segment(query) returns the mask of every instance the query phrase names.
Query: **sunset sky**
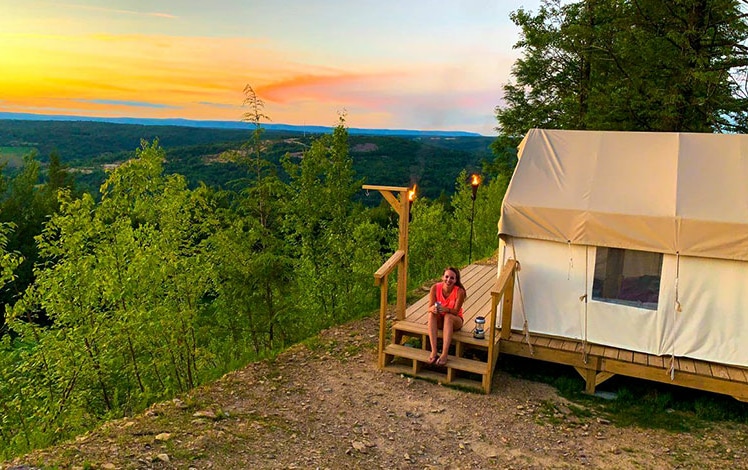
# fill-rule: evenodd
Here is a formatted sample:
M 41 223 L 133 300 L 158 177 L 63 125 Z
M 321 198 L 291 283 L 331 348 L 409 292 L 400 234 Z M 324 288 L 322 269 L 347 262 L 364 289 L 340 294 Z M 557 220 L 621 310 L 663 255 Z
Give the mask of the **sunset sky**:
M 520 30 L 509 20 L 509 13 L 521 7 L 537 12 L 540 0 L 75 0 L 69 1 L 0 0 L 0 112 L 98 116 L 241 120 L 244 85 L 249 84 L 266 103 L 265 113 L 277 124 L 336 125 L 339 112 L 346 112 L 349 127 L 436 130 L 463 130 L 495 135 L 494 110 L 518 52 L 512 49 Z

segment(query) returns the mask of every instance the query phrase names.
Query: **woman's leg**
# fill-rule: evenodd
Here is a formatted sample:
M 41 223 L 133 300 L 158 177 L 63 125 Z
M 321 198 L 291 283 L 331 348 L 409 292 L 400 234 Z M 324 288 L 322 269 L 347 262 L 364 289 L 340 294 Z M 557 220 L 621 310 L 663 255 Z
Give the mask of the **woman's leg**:
M 441 315 L 433 313 L 429 313 L 428 319 L 429 341 L 430 341 L 431 353 L 429 359 L 429 363 L 433 364 L 437 360 L 438 356 L 438 351 L 437 347 L 438 343 L 438 330 L 440 326 Z
M 463 324 L 463 320 L 461 317 L 454 315 L 446 315 L 444 319 L 443 336 L 443 347 L 441 355 L 436 363 L 440 365 L 445 365 L 447 362 L 449 349 L 453 332 L 459 330 Z

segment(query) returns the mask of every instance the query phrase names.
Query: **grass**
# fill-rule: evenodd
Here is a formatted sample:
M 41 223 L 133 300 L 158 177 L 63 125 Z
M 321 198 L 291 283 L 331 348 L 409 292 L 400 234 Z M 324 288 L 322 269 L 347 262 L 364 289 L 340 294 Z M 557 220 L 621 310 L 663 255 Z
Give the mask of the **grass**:
M 621 376 L 615 376 L 596 388 L 600 390 L 615 393 L 616 399 L 606 400 L 583 393 L 585 386 L 584 380 L 571 367 L 511 356 L 502 356 L 497 367 L 514 376 L 549 384 L 556 388 L 560 395 L 576 403 L 570 410 L 578 417 L 589 417 L 592 409 L 598 414 L 602 415 L 618 426 L 635 426 L 679 432 L 696 431 L 705 428 L 714 423 L 733 423 L 744 424 L 748 423 L 748 403 L 742 403 L 731 397 L 702 391 Z
M 541 422 L 557 425 L 564 422 L 562 413 L 559 417 L 560 412 L 559 411 L 554 403 L 548 400 L 545 400 L 541 402 L 539 411 L 538 416 L 538 420 Z
M 9 168 L 20 168 L 23 164 L 23 158 L 36 149 L 29 147 L 16 147 L 0 146 L 0 164 L 7 162 Z

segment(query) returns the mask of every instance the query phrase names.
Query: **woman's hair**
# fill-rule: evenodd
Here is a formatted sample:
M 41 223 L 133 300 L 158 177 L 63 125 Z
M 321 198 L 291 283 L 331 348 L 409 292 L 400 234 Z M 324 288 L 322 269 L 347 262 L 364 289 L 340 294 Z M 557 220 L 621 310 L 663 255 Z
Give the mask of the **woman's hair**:
M 455 285 L 462 289 L 462 290 L 466 292 L 466 288 L 462 285 L 460 271 L 456 267 L 450 266 L 444 269 L 444 271 L 453 271 L 455 274 L 456 280 Z

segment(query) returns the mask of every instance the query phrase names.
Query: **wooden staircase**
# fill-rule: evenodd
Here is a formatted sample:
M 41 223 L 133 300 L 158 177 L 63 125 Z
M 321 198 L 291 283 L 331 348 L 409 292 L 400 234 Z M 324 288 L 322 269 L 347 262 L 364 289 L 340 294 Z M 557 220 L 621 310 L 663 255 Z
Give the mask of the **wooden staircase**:
M 495 265 L 470 265 L 462 270 L 462 281 L 468 293 L 464 306 L 464 324 L 462 329 L 454 333 L 446 366 L 431 365 L 428 361 L 430 356 L 426 309 L 428 301 L 428 295 L 408 307 L 404 319 L 392 321 L 389 344 L 381 341 L 379 365 L 381 369 L 435 381 L 440 383 L 478 389 L 486 393 L 490 393 L 492 377 L 499 354 L 500 328 L 497 328 L 496 315 L 500 300 L 504 299 L 504 309 L 507 309 L 507 298 L 511 302 L 514 283 L 515 262 L 511 260 L 504 268 L 497 280 Z M 473 336 L 477 316 L 486 318 L 484 338 L 480 339 Z M 443 337 L 440 330 L 439 338 Z
M 461 330 L 454 333 L 446 367 L 439 367 L 428 364 L 430 353 L 427 349 L 428 341 L 426 304 L 429 300 L 427 295 L 406 309 L 408 253 L 408 233 L 412 198 L 415 194 L 415 188 L 369 185 L 364 185 L 362 189 L 378 191 L 399 215 L 398 236 L 398 249 L 374 274 L 375 284 L 380 287 L 380 323 L 378 343 L 378 368 L 436 380 L 441 383 L 477 387 L 486 393 L 490 393 L 492 376 L 499 355 L 499 340 L 509 338 L 511 321 L 515 274 L 518 264 L 513 260 L 508 260 L 497 279 L 495 265 L 470 264 L 461 271 L 462 282 L 468 292 L 463 308 L 464 323 Z M 387 322 L 389 275 L 398 268 L 395 319 L 392 323 L 389 345 L 387 343 Z M 472 333 L 477 315 L 485 318 L 485 339 L 474 338 Z M 497 314 L 500 304 L 503 311 L 501 329 L 497 328 Z M 416 348 L 409 339 L 414 339 Z
M 488 340 L 473 338 L 472 332 L 458 331 L 453 334 L 452 345 L 446 366 L 430 365 L 428 361 L 431 353 L 428 347 L 429 341 L 426 325 L 405 321 L 395 322 L 392 328 L 392 342 L 385 347 L 384 354 L 385 370 L 401 373 L 436 381 L 440 383 L 479 389 L 489 393 L 494 361 L 489 361 Z M 414 344 L 408 342 L 415 339 Z

